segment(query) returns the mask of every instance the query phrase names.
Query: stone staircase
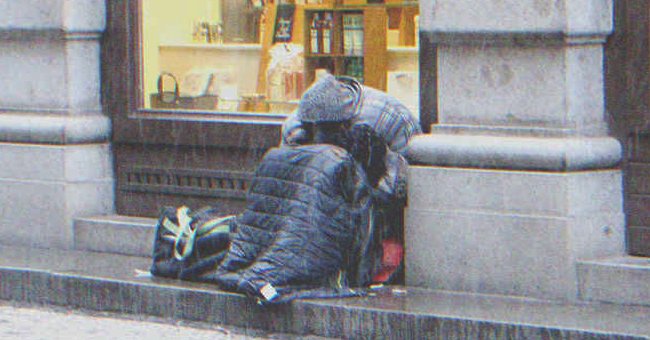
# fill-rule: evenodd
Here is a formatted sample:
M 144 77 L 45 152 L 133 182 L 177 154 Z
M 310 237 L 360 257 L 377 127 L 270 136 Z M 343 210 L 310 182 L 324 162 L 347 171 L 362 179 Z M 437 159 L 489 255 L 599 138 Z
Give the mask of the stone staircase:
M 113 215 L 76 219 L 75 225 L 75 251 L 29 250 L 0 248 L 2 252 L 25 253 L 25 258 L 20 261 L 4 256 L 0 262 L 0 298 L 31 302 L 70 305 L 84 308 L 131 313 L 142 313 L 175 318 L 206 321 L 279 332 L 339 337 L 445 338 L 506 337 L 521 338 L 550 336 L 555 337 L 650 337 L 650 259 L 629 257 L 600 259 L 580 262 L 577 267 L 579 278 L 579 302 L 569 304 L 502 296 L 490 296 L 410 288 L 386 288 L 366 298 L 313 301 L 297 301 L 288 306 L 264 308 L 241 296 L 216 290 L 214 286 L 152 278 L 147 275 L 156 219 Z M 11 283 L 19 284 L 10 289 Z
M 626 256 L 622 257 L 609 258 L 587 261 L 583 261 L 578 264 L 579 291 L 581 299 L 585 301 L 594 301 L 618 304 L 641 305 L 650 306 L 650 258 L 646 258 Z
M 147 257 L 151 256 L 153 247 L 154 231 L 157 220 L 153 218 L 148 218 L 118 215 L 106 215 L 102 216 L 98 216 L 76 219 L 74 225 L 74 237 L 75 249 L 80 250 L 111 253 Z
M 587 301 L 650 306 L 650 258 L 626 256 L 583 261 L 579 262 L 578 267 L 580 300 Z M 135 217 L 118 215 L 109 215 L 84 218 L 80 218 L 75 221 L 75 246 L 77 250 L 100 252 L 147 257 L 152 253 L 152 248 L 156 219 L 152 218 Z

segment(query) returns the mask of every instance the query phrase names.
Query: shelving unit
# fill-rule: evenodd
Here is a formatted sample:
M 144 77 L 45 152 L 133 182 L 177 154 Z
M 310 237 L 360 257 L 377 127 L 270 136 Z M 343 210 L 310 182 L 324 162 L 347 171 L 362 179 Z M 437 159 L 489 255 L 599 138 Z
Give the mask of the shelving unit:
M 321 5 L 313 6 L 306 5 L 303 24 L 304 32 L 305 62 L 305 70 L 306 84 L 310 84 L 314 81 L 316 70 L 321 69 L 326 69 L 334 75 L 347 75 L 357 78 L 367 85 L 382 90 L 386 90 L 387 41 L 386 37 L 387 19 L 386 6 L 373 4 L 360 6 L 325 6 Z M 362 51 L 346 52 L 344 48 L 346 42 L 343 21 L 349 15 L 361 15 L 363 36 L 362 45 Z M 329 39 L 331 46 L 328 53 L 323 53 L 324 42 L 313 43 L 312 22 L 315 16 L 319 18 L 331 17 L 331 35 Z M 319 50 L 314 50 L 313 46 L 319 46 Z M 320 35 L 324 31 L 320 30 Z

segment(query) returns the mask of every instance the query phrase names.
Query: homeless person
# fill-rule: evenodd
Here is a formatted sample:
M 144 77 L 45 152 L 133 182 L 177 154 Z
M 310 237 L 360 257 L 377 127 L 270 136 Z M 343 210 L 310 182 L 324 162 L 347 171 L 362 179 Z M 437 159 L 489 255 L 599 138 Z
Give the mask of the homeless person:
M 386 143 L 391 151 L 405 155 L 408 142 L 413 135 L 421 133 L 419 123 L 408 109 L 394 97 L 386 93 L 359 83 L 356 79 L 349 77 L 336 77 L 326 73 L 316 80 L 304 94 L 302 98 L 298 109 L 289 116 L 283 125 L 282 140 L 284 144 L 292 145 L 309 143 L 313 142 L 309 135 L 312 124 L 318 122 L 336 122 L 345 123 L 348 127 L 358 124 L 367 124 Z
M 298 108 L 283 124 L 282 139 L 284 144 L 293 145 L 321 143 L 339 145 L 355 155 L 355 159 L 360 162 L 367 176 L 372 192 L 374 209 L 373 214 L 375 228 L 371 250 L 377 250 L 385 256 L 399 257 L 401 262 L 403 247 L 403 209 L 406 202 L 406 172 L 408 164 L 405 158 L 408 143 L 411 137 L 421 133 L 419 123 L 405 106 L 395 98 L 386 93 L 359 83 L 356 79 L 349 77 L 335 77 L 327 73 L 316 80 L 304 94 Z M 401 282 L 403 273 L 394 273 L 398 269 L 404 269 L 401 265 L 383 263 L 383 269 L 379 268 L 375 276 L 375 282 Z
M 163 210 L 156 233 L 152 271 L 153 275 L 214 283 L 226 290 L 244 293 L 264 303 L 284 302 L 299 297 L 337 297 L 360 294 L 349 287 L 362 287 L 374 282 L 382 270 L 379 247 L 383 236 L 377 232 L 377 210 L 398 199 L 397 190 L 404 182 L 405 163 L 399 154 L 392 153 L 380 131 L 406 131 L 395 134 L 405 138 L 418 129 L 402 126 L 412 121 L 398 119 L 389 124 L 368 124 L 362 120 L 354 124 L 349 121 L 360 116 L 360 94 L 343 82 L 336 89 L 338 93 L 326 92 L 320 79 L 306 92 L 300 105 L 298 129 L 302 130 L 301 145 L 284 145 L 267 152 L 256 171 L 247 195 L 247 210 L 236 216 L 217 216 L 209 209 L 191 212 L 186 208 Z M 379 130 L 375 128 L 389 125 L 391 129 Z M 336 105 L 324 106 L 323 101 Z

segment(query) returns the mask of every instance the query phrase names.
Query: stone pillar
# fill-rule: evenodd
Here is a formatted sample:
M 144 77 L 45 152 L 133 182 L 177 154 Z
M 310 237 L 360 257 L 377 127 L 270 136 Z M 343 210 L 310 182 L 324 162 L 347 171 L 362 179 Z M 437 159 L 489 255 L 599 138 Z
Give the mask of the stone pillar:
M 436 59 L 434 72 L 437 123 L 432 126 L 432 133 L 413 139 L 409 155 L 414 162 L 409 171 L 409 199 L 406 214 L 407 284 L 437 289 L 564 300 L 577 300 L 576 264 L 577 260 L 624 254 L 624 223 L 621 172 L 616 167 L 621 158 L 621 148 L 618 141 L 608 136 L 604 106 L 603 69 L 603 44 L 612 27 L 612 0 L 431 0 L 421 2 L 421 43 L 434 45 Z
M 110 134 L 110 120 L 102 112 L 100 101 L 100 38 L 105 26 L 105 0 L 21 0 L 0 2 L 0 164 L 0 242 L 11 245 L 65 248 L 73 247 L 73 217 L 113 212 L 113 180 L 111 154 L 108 142 Z

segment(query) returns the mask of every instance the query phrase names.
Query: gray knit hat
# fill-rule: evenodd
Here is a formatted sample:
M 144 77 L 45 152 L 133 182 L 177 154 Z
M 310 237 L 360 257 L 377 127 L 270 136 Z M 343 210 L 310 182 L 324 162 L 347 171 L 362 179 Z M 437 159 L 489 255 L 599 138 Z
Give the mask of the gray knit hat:
M 356 116 L 360 93 L 360 86 L 356 81 L 348 82 L 338 81 L 332 74 L 325 74 L 318 79 L 303 95 L 300 102 L 298 110 L 298 117 L 300 121 L 313 123 L 324 122 L 339 122 L 351 119 Z

